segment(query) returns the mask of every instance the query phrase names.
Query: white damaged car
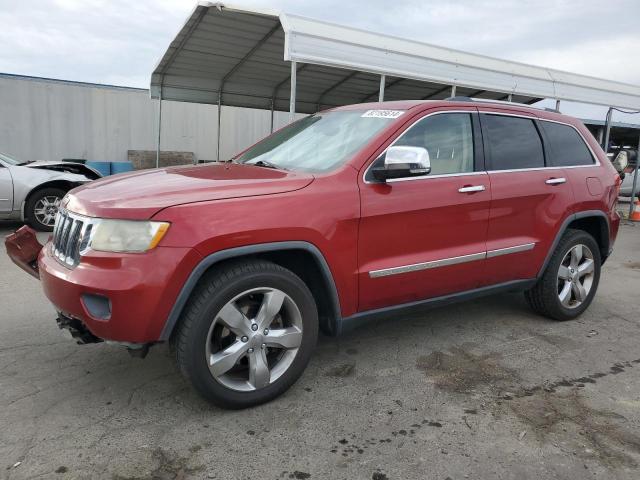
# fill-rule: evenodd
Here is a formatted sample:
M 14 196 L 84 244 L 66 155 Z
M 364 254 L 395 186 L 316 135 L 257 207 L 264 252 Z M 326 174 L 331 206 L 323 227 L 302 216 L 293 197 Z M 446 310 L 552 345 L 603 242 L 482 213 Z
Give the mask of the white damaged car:
M 28 162 L 22 162 L 5 154 L 0 153 L 0 219 L 8 219 L 24 221 L 34 228 L 41 231 L 52 231 L 59 203 L 67 192 L 73 188 L 101 177 L 99 172 L 83 164 L 70 162 L 48 162 L 44 161 Z

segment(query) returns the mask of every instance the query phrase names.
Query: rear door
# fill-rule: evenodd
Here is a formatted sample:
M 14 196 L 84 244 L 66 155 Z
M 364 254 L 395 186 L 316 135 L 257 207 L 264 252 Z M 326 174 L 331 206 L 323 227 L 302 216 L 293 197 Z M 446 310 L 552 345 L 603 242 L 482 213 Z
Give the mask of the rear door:
M 359 281 L 359 310 L 363 311 L 430 298 L 477 287 L 480 281 L 483 264 L 491 194 L 488 176 L 483 167 L 483 157 L 477 112 L 472 107 L 464 111 L 445 111 L 429 114 L 412 124 L 391 144 L 424 147 L 429 152 L 432 169 L 428 175 L 377 183 L 370 174 L 370 167 L 360 180 L 361 210 L 358 245 Z M 384 161 L 384 151 L 373 163 Z
M 512 111 L 502 111 L 498 110 L 480 113 L 488 172 L 491 184 L 492 195 L 487 242 L 486 274 L 484 278 L 484 285 L 498 284 L 520 279 L 534 278 L 543 262 L 564 219 L 570 214 L 573 203 L 573 193 L 563 168 L 550 165 L 543 141 L 542 127 L 535 117 L 526 114 L 514 115 Z
M 0 164 L 0 213 L 7 213 L 13 211 L 13 186 L 12 177 L 10 171 L 8 167 L 1 163 Z
M 602 203 L 605 196 L 605 185 L 609 186 L 614 183 L 600 178 L 598 168 L 589 168 L 598 166 L 594 155 L 577 129 L 570 125 L 541 119 L 540 123 L 548 148 L 551 166 L 563 167 L 567 180 L 573 191 L 575 199 L 574 205 L 576 211 L 607 209 L 607 205 Z

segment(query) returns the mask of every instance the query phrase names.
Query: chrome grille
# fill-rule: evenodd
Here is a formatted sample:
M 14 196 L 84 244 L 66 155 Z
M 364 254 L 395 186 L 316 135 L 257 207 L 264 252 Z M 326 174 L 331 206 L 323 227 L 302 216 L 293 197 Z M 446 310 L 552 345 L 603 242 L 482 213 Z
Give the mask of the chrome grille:
M 63 209 L 59 209 L 56 219 L 53 233 L 52 244 L 52 253 L 59 262 L 68 267 L 74 267 L 79 264 L 82 247 L 86 242 L 82 241 L 87 238 L 92 226 L 89 218 L 75 215 Z

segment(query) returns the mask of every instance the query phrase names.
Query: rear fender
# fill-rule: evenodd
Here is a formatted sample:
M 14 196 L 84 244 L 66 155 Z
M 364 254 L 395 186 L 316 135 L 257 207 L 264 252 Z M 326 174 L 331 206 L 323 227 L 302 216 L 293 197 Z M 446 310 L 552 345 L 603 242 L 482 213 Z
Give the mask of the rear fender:
M 603 219 L 606 223 L 606 239 L 600 239 L 604 242 L 603 250 L 607 255 L 609 252 L 610 244 L 610 226 L 608 217 L 603 211 L 597 210 L 591 210 L 587 211 L 582 211 L 568 216 L 563 222 L 556 235 L 553 243 L 548 252 L 544 262 L 539 271 L 537 276 L 538 280 L 543 274 L 555 250 L 563 235 L 571 223 L 577 220 L 592 217 Z M 602 264 L 606 259 L 606 255 L 602 255 Z

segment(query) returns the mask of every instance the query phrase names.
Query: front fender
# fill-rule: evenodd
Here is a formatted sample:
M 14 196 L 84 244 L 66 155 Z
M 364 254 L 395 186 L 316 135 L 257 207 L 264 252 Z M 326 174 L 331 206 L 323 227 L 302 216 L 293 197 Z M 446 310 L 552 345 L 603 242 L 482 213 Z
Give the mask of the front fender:
M 14 186 L 14 210 L 24 209 L 24 204 L 29 195 L 37 189 L 48 185 L 62 182 L 68 184 L 70 189 L 92 180 L 83 175 L 42 169 L 31 168 L 24 166 L 15 166 L 10 168 Z
M 196 266 L 183 286 L 173 306 L 164 326 L 159 341 L 165 341 L 169 339 L 186 303 L 201 277 L 212 265 L 228 259 L 281 250 L 304 250 L 310 253 L 317 261 L 328 289 L 334 317 L 336 325 L 340 324 L 341 312 L 337 290 L 334 280 L 326 260 L 318 248 L 312 244 L 304 241 L 283 241 L 251 245 L 227 249 L 216 252 L 207 256 Z

